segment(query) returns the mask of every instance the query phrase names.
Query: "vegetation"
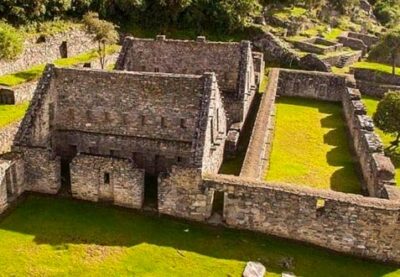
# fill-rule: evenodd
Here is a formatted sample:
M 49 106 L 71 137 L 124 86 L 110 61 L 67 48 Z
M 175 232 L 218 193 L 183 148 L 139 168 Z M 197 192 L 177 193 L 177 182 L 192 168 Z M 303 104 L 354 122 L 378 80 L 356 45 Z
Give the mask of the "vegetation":
M 317 248 L 248 232 L 217 228 L 158 217 L 147 216 L 130 211 L 70 200 L 31 196 L 10 215 L 0 222 L 0 269 L 3 275 L 12 276 L 47 276 L 52 275 L 89 276 L 241 276 L 245 263 L 250 260 L 260 261 L 267 266 L 267 276 L 280 276 L 282 271 L 289 271 L 281 265 L 283 260 L 292 258 L 294 267 L 289 270 L 300 276 L 398 276 L 400 271 L 394 267 L 341 255 Z
M 100 64 L 103 70 L 105 65 L 105 60 L 107 53 L 107 46 L 112 45 L 117 43 L 119 36 L 116 30 L 116 26 L 110 22 L 100 19 L 97 13 L 88 12 L 90 13 L 85 14 L 83 18 L 86 28 L 88 32 L 94 35 L 94 41 L 98 44 L 98 48 L 97 53 L 99 58 Z
M 346 125 L 342 117 L 342 109 L 339 104 L 321 101 L 298 98 L 282 97 L 277 100 L 277 108 L 275 134 L 270 159 L 270 165 L 265 177 L 269 181 L 284 182 L 304 185 L 319 188 L 351 193 L 360 193 L 361 189 L 360 182 L 356 173 L 356 165 L 352 158 L 346 134 Z
M 8 59 L 8 60 L 16 58 L 22 51 L 23 49 L 23 39 L 21 35 L 17 31 L 17 30 L 10 25 L 4 22 L 0 22 L 0 59 Z
M 12 123 L 18 121 L 22 119 L 28 107 L 28 103 L 22 103 L 24 104 L 12 105 L 0 105 L 0 128 Z
M 376 1 L 374 0 L 375 4 L 374 5 L 374 13 L 380 21 L 382 23 L 388 26 L 395 26 L 399 23 L 400 13 L 400 1 L 398 0 L 378 0 Z
M 389 149 L 393 140 L 393 136 L 389 134 L 386 134 L 381 130 L 377 128 L 375 130 L 379 135 L 383 141 L 384 144 L 386 148 L 385 152 L 391 159 L 396 169 L 396 180 L 397 186 L 400 186 L 400 146 L 396 149 Z M 368 115 L 372 117 L 376 111 L 379 103 L 380 99 L 373 97 L 367 96 L 363 96 L 363 101 L 367 108 Z
M 373 116 L 374 124 L 386 134 L 392 135 L 396 139 L 391 142 L 391 146 L 395 147 L 395 148 L 399 146 L 400 140 L 400 91 L 394 92 L 389 92 L 385 94 L 383 98 L 379 103 L 377 107 L 376 111 Z
M 374 60 L 381 60 L 382 58 L 385 60 L 390 60 L 392 68 L 392 74 L 395 75 L 396 66 L 396 62 L 400 56 L 400 28 L 396 28 L 389 31 L 383 36 L 380 42 L 374 48 L 369 55 L 369 59 Z
M 393 69 L 391 65 L 387 65 L 387 64 L 373 62 L 363 61 L 364 62 L 359 62 L 353 65 L 352 67 L 355 68 L 360 68 L 369 69 L 382 72 L 384 73 L 393 74 Z M 400 75 L 400 67 L 396 67 L 395 69 L 395 73 L 396 75 Z
M 38 79 L 41 75 L 44 69 L 45 65 L 38 65 L 32 67 L 29 69 L 15 73 L 0 76 L 0 85 L 11 86 L 9 87 L 15 86 L 20 84 Z M 97 51 L 89 51 L 89 52 L 78 55 L 74 57 L 66 58 L 62 59 L 58 59 L 54 61 L 54 65 L 61 67 L 69 67 L 75 65 L 80 64 L 94 60 L 98 58 Z M 119 48 L 118 46 L 114 45 L 106 48 L 106 53 L 109 54 L 115 53 Z

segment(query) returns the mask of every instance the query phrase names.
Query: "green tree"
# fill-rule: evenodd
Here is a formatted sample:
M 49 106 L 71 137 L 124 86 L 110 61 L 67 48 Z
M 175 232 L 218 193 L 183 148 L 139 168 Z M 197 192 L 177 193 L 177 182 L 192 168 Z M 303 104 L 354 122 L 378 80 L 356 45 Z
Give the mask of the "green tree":
M 376 113 L 373 116 L 373 120 L 376 126 L 381 129 L 384 133 L 391 134 L 396 137 L 392 144 L 393 147 L 397 147 L 400 142 L 400 91 L 393 91 L 385 94 L 382 100 L 379 102 Z
M 23 48 L 23 39 L 19 32 L 14 28 L 10 25 L 4 22 L 0 22 L 0 59 L 11 59 L 15 58 L 22 52 Z
M 94 36 L 93 40 L 98 43 L 98 52 L 101 68 L 104 69 L 106 56 L 106 51 L 107 45 L 111 45 L 117 43 L 119 37 L 117 32 L 116 27 L 113 23 L 100 19 L 97 13 L 90 12 L 85 14 L 83 18 L 87 31 Z
M 383 37 L 382 37 L 380 41 L 372 50 L 369 55 L 369 60 L 390 60 L 392 67 L 392 72 L 395 76 L 396 66 L 396 62 L 400 55 L 400 27 L 389 30 Z

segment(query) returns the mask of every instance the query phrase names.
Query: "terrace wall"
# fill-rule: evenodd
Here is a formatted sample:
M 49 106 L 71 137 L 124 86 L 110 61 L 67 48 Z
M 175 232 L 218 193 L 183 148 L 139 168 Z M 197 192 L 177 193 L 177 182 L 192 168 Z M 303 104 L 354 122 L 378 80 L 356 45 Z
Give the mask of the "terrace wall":
M 0 154 L 5 153 L 10 151 L 13 143 L 14 138 L 17 132 L 20 125 L 20 121 L 17 122 L 13 123 L 12 123 L 8 125 L 1 128 L 0 131 Z
M 9 203 L 21 195 L 25 188 L 24 175 L 24 164 L 22 159 L 20 159 L 19 155 L 3 155 L 0 159 L 0 214 L 8 207 Z
M 352 38 L 359 39 L 364 42 L 367 47 L 368 45 L 368 48 L 372 47 L 374 45 L 379 42 L 379 38 L 377 36 L 366 34 L 359 33 L 353 32 L 348 32 L 348 37 Z
M 343 44 L 344 47 L 348 47 L 354 50 L 361 50 L 364 55 L 368 50 L 368 47 L 362 40 L 355 38 L 344 36 L 339 36 L 338 39 L 339 42 Z
M 77 155 L 70 164 L 71 174 L 71 189 L 73 197 L 96 202 L 100 200 L 105 201 L 111 201 L 116 205 L 139 209 L 143 206 L 144 192 L 144 169 L 135 168 L 135 165 L 127 160 L 85 155 Z
M 339 102 L 342 98 L 342 94 L 346 87 L 346 81 L 345 76 L 336 75 L 328 73 L 293 70 L 280 69 L 277 95 L 302 97 Z
M 94 48 L 92 37 L 89 35 L 81 28 L 76 27 L 68 31 L 49 36 L 38 35 L 34 37 L 26 39 L 24 43 L 24 51 L 17 59 L 12 61 L 0 60 L 0 75 L 21 71 L 34 65 L 47 63 L 59 58 L 66 57 L 62 55 L 67 54 L 68 57 L 76 55 Z
M 356 80 L 360 80 L 378 83 L 388 85 L 400 86 L 400 75 L 392 75 L 392 74 L 379 71 L 370 69 L 358 68 L 353 68 L 352 71 L 353 69 L 354 76 Z
M 359 162 L 361 166 L 361 170 L 366 187 L 370 196 L 382 198 L 386 198 L 387 194 L 385 186 L 395 184 L 394 178 L 395 174 L 395 170 L 394 166 L 389 158 L 385 156 L 383 149 L 383 145 L 379 137 L 374 132 L 374 126 L 371 118 L 367 116 L 365 107 L 361 101 L 361 96 L 359 91 L 354 89 L 348 88 L 343 95 L 343 108 L 348 127 L 352 138 L 353 146 Z

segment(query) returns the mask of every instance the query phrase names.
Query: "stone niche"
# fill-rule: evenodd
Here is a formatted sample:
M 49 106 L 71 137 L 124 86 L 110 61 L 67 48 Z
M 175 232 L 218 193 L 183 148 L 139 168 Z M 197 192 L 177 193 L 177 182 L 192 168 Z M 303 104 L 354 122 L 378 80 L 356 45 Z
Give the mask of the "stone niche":
M 96 202 L 101 201 L 108 201 L 120 206 L 135 208 L 141 208 L 143 203 L 144 195 L 144 170 L 136 168 L 134 164 L 128 160 L 105 157 L 86 155 L 80 154 L 73 159 L 70 166 L 71 176 L 71 189 L 73 197 L 80 199 L 92 201 Z

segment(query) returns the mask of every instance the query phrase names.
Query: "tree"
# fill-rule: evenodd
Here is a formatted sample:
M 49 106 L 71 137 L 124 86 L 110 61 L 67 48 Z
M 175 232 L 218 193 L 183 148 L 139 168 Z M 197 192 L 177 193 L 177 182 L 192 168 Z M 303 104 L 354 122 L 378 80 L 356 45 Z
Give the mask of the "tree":
M 386 60 L 391 63 L 392 67 L 392 74 L 395 75 L 396 69 L 396 64 L 397 60 L 400 56 L 400 27 L 389 30 L 389 31 L 384 35 L 380 41 L 372 50 L 369 55 L 369 59 L 378 61 L 382 60 Z M 389 58 L 388 56 L 389 53 Z
M 9 24 L 0 21 L 0 59 L 5 59 L 10 60 L 17 57 L 22 51 L 23 49 L 23 39 L 19 32 Z
M 98 43 L 98 52 L 101 68 L 104 69 L 105 64 L 105 60 L 107 52 L 107 45 L 111 45 L 117 42 L 119 37 L 117 32 L 116 27 L 113 23 L 103 20 L 99 19 L 99 15 L 97 13 L 89 12 L 83 16 L 85 27 L 89 33 L 94 35 L 93 40 Z
M 373 116 L 373 120 L 376 126 L 381 129 L 384 133 L 391 134 L 395 136 L 395 140 L 391 143 L 393 147 L 397 147 L 400 142 L 400 91 L 393 91 L 385 94 L 385 95 L 378 105 L 376 113 Z

